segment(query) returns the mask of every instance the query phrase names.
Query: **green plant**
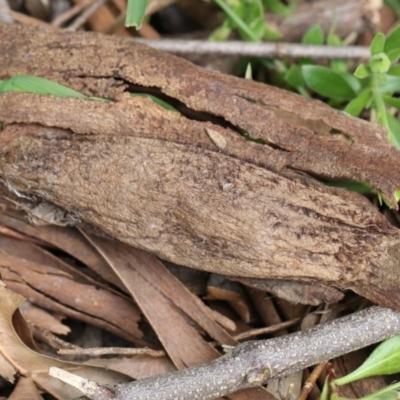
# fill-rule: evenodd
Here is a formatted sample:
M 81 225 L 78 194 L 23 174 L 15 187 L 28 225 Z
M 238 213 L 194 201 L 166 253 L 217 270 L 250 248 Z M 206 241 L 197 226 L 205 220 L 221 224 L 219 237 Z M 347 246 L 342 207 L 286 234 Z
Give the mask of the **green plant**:
M 309 63 L 291 66 L 285 77 L 286 82 L 297 89 L 301 93 L 311 91 L 328 99 L 331 105 L 337 107 L 354 116 L 358 116 L 365 110 L 370 110 L 370 121 L 378 123 L 387 128 L 389 141 L 400 149 L 400 124 L 395 115 L 400 111 L 400 100 L 396 95 L 400 93 L 400 66 L 398 62 L 400 55 L 400 25 L 386 37 L 381 33 L 377 34 L 371 44 L 370 49 L 371 56 L 367 63 L 359 65 L 354 74 L 347 72 L 344 64 L 340 65 L 336 63 L 330 68 Z M 318 29 L 314 28 L 307 37 L 315 44 L 323 44 L 323 36 Z
M 340 386 L 371 376 L 392 374 L 400 372 L 400 336 L 395 336 L 381 343 L 370 355 L 361 366 L 351 373 L 340 378 L 332 380 L 331 382 L 326 381 L 324 387 L 320 400 L 347 400 L 347 398 L 342 397 L 338 394 Z M 379 391 L 362 398 L 362 400 L 392 400 L 399 399 L 400 383 L 394 383 Z
M 146 0 L 128 0 L 126 17 L 125 22 L 125 27 L 135 27 L 136 29 L 140 29 L 144 18 L 148 1 Z
M 291 87 L 296 89 L 301 94 L 310 98 L 311 96 L 307 81 L 310 76 L 312 78 L 314 74 L 313 70 L 307 70 L 307 66 L 314 66 L 313 60 L 307 58 L 303 58 L 296 63 L 292 64 L 289 69 L 286 69 L 284 76 L 284 81 Z M 320 46 L 325 45 L 338 46 L 342 46 L 345 44 L 335 32 L 336 28 L 336 22 L 334 20 L 326 37 L 321 25 L 313 25 L 303 36 L 301 42 L 305 45 L 315 45 Z M 330 63 L 330 69 L 339 75 L 347 72 L 348 68 L 348 62 L 341 60 L 332 60 Z
M 267 25 L 265 19 L 265 8 L 275 13 L 279 13 L 287 16 L 292 12 L 295 6 L 296 2 L 292 1 L 287 5 L 280 0 L 214 0 L 217 5 L 222 9 L 225 14 L 226 18 L 222 25 L 214 31 L 210 37 L 210 40 L 219 41 L 223 41 L 227 39 L 233 30 L 237 30 L 241 38 L 246 41 L 252 41 L 257 42 L 266 39 L 279 39 L 282 35 L 276 30 Z

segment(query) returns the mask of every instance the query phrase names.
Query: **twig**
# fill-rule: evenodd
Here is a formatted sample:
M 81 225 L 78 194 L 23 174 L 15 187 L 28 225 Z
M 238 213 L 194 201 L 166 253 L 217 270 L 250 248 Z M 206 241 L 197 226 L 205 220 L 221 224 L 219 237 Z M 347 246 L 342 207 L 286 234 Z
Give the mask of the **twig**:
M 75 5 L 56 17 L 51 23 L 52 26 L 60 27 L 63 24 L 90 6 L 90 3 L 86 2 L 84 2 Z
M 329 363 L 329 361 L 325 361 L 316 366 L 308 378 L 304 385 L 300 395 L 297 400 L 306 400 L 309 394 L 314 386 L 316 381 L 327 366 Z
M 5 8 L 1 7 L 3 8 L 0 8 L 0 13 L 9 15 L 13 20 L 20 23 L 25 25 L 38 26 L 49 26 L 49 24 L 36 18 L 29 16 L 19 12 L 14 11 L 10 9 Z
M 165 350 L 155 350 L 147 348 L 124 348 L 110 347 L 108 348 L 102 347 L 100 348 L 82 348 L 66 349 L 62 349 L 58 350 L 58 354 L 69 355 L 87 355 L 95 357 L 105 355 L 116 355 L 116 354 L 128 356 L 145 355 L 156 357 L 162 357 L 166 355 Z
M 317 46 L 277 42 L 275 43 L 271 42 L 255 43 L 239 41 L 216 42 L 197 40 L 181 40 L 165 39 L 159 40 L 151 39 L 135 38 L 134 40 L 148 45 L 159 50 L 179 54 L 209 54 L 232 55 L 248 56 L 267 57 L 290 57 L 297 58 L 301 57 L 317 59 L 333 59 L 364 60 L 369 58 L 370 54 L 368 47 L 356 46 L 336 47 L 338 46 Z
M 248 339 L 252 337 L 264 334 L 269 334 L 289 327 L 294 325 L 299 322 L 302 318 L 296 318 L 291 320 L 276 324 L 275 324 L 271 326 L 261 328 L 253 329 L 246 331 L 234 336 L 234 339 L 238 341 Z
M 124 400 L 132 399 L 139 400 L 159 398 L 165 400 L 202 400 L 213 399 L 245 388 L 259 386 L 266 383 L 270 379 L 275 379 L 305 368 L 383 340 L 400 333 L 400 313 L 381 307 L 372 307 L 357 313 L 319 325 L 304 331 L 269 340 L 246 342 L 236 347 L 232 352 L 210 363 L 167 374 L 162 376 L 145 379 L 128 384 L 114 385 L 106 385 L 98 384 L 94 392 L 84 393 L 90 398 L 99 400 L 103 399 Z M 93 382 L 85 382 L 93 390 Z M 51 370 L 49 373 L 54 376 Z
M 76 30 L 86 23 L 89 18 L 104 4 L 109 0 L 95 0 L 93 4 L 89 7 L 77 18 L 67 27 L 72 30 Z

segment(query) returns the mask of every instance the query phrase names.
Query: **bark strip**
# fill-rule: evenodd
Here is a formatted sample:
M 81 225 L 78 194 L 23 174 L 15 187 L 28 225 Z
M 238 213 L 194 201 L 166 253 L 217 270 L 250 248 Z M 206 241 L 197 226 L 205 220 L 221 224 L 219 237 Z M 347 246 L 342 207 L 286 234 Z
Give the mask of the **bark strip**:
M 54 203 L 126 243 L 151 252 L 174 263 L 233 276 L 282 279 L 324 284 L 343 289 L 350 288 L 378 303 L 398 309 L 399 291 L 398 257 L 400 246 L 400 233 L 361 196 L 341 196 L 339 191 L 315 184 L 310 180 L 302 181 L 270 171 L 219 153 L 191 146 L 152 139 L 103 135 L 75 135 L 40 127 L 34 132 L 28 127 L 24 137 L 18 129 L 18 137 L 9 141 L 0 152 L 0 174 L 7 179 L 9 187 L 18 192 L 28 193 Z M 14 134 L 11 128 L 3 130 L 3 139 Z
M 265 143 L 261 147 L 270 154 L 272 149 L 280 155 L 265 163 L 267 168 L 286 168 L 303 171 L 329 179 L 349 179 L 364 181 L 381 190 L 384 196 L 397 208 L 393 192 L 400 187 L 400 170 L 393 168 L 398 158 L 398 151 L 386 141 L 386 133 L 383 128 L 346 115 L 318 101 L 308 99 L 278 88 L 200 68 L 180 58 L 154 50 L 144 45 L 123 39 L 91 33 L 52 30 L 13 25 L 0 25 L 0 78 L 8 78 L 13 75 L 24 73 L 50 78 L 93 96 L 116 97 L 121 91 L 121 84 L 138 85 L 145 88 L 156 88 L 168 96 L 181 102 L 191 109 L 225 119 L 238 131 L 246 131 L 252 138 L 261 138 Z M 9 110 L 3 107 L 0 119 L 6 117 Z
M 338 189 L 329 188 L 302 173 L 333 179 L 346 178 L 369 182 L 394 203 L 393 193 L 400 185 L 400 169 L 393 168 L 398 159 L 398 151 L 386 141 L 383 129 L 330 108 L 326 105 L 273 87 L 201 69 L 183 60 L 122 39 L 78 32 L 42 30 L 16 26 L 0 26 L 0 74 L 6 77 L 16 73 L 29 73 L 54 79 L 91 95 L 115 98 L 107 103 L 90 100 L 64 99 L 20 93 L 0 94 L 0 119 L 5 127 L 0 136 L 0 175 L 12 191 L 42 199 L 64 209 L 121 241 L 148 251 L 177 264 L 242 278 L 271 278 L 278 282 L 297 282 L 341 289 L 351 289 L 379 304 L 400 309 L 399 283 L 400 234 L 364 197 Z M 181 104 L 184 115 L 165 110 L 145 99 L 132 97 L 121 93 L 127 84 L 155 88 Z M 310 302 L 311 290 L 295 301 Z M 259 142 L 247 141 L 240 134 L 244 131 Z M 328 297 L 338 298 L 334 290 Z

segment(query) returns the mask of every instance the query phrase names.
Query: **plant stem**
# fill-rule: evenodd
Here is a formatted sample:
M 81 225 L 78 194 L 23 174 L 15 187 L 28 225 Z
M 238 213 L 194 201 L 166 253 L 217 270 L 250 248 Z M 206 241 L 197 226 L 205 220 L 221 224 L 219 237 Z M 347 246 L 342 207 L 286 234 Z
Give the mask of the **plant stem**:
M 109 393 L 110 397 L 101 397 L 105 399 L 124 400 L 132 399 L 139 400 L 159 398 L 165 400 L 206 399 L 213 399 L 245 388 L 259 386 L 266 383 L 268 379 L 281 377 L 305 368 L 383 340 L 400 333 L 400 313 L 381 307 L 372 307 L 362 311 L 312 328 L 304 331 L 269 340 L 247 342 L 238 346 L 230 353 L 210 363 L 194 367 L 157 377 L 149 378 L 131 383 L 112 386 L 98 384 L 99 393 Z M 96 394 L 92 394 L 90 398 L 99 398 Z

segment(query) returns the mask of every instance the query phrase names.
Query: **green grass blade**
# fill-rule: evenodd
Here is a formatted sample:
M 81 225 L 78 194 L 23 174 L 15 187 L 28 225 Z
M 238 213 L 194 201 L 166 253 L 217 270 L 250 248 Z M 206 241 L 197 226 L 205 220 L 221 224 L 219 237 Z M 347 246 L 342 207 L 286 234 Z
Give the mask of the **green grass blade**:
M 137 96 L 141 97 L 145 97 L 149 98 L 156 104 L 167 110 L 178 112 L 179 112 L 177 109 L 168 103 L 155 96 L 145 93 L 130 93 L 132 97 L 137 97 Z
M 257 42 L 260 41 L 259 39 L 249 27 L 243 20 L 243 19 L 238 16 L 231 7 L 228 6 L 224 0 L 214 0 L 217 5 L 228 15 L 237 26 L 239 28 L 249 37 L 251 41 Z
M 11 91 L 20 92 L 25 92 L 43 95 L 53 95 L 59 97 L 65 97 L 88 98 L 83 94 L 60 84 L 44 78 L 26 75 L 17 75 L 7 80 L 2 82 L 0 86 L 0 93 Z
M 127 11 L 125 22 L 125 27 L 135 27 L 136 29 L 140 29 L 144 18 L 147 6 L 147 0 L 128 0 Z

